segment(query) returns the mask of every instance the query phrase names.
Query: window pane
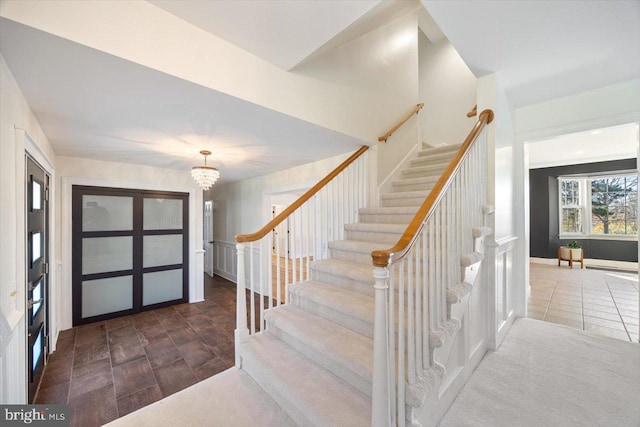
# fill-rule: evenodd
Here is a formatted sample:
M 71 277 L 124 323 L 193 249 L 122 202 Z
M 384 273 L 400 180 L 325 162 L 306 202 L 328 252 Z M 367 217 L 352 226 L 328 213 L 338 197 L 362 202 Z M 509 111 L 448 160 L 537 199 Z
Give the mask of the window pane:
M 145 273 L 143 279 L 143 305 L 147 305 L 179 299 L 183 297 L 183 269 L 172 270 L 150 273 Z
M 43 350 L 43 329 L 41 329 L 38 334 L 36 339 L 33 345 L 32 352 L 32 371 L 35 373 L 38 368 L 42 356 Z
M 94 280 L 82 282 L 82 317 L 85 318 L 99 315 L 133 308 L 133 279 L 131 275 L 111 278 Z
M 562 232 L 567 233 L 578 233 L 582 232 L 582 225 L 581 208 L 562 208 Z
M 41 203 L 42 199 L 42 187 L 40 183 L 38 181 L 32 180 L 32 210 L 40 210 L 42 207 Z
M 133 269 L 133 237 L 129 236 L 121 237 L 89 238 L 82 239 L 82 274 L 89 274 L 116 271 L 129 270 Z
M 183 201 L 179 199 L 145 198 L 143 209 L 143 225 L 145 230 L 172 229 L 183 229 L 183 224 L 182 212 L 183 210 Z
M 41 298 L 42 300 L 43 282 L 41 278 L 35 286 L 32 291 L 32 296 L 31 298 L 34 303 L 32 307 L 32 320 L 36 317 L 42 305 Z
M 637 234 L 637 176 L 613 177 L 591 180 L 592 200 L 592 232 L 596 234 Z
M 144 236 L 143 241 L 143 268 L 158 266 L 182 264 L 183 260 L 183 235 L 164 235 Z
M 37 232 L 32 234 L 31 251 L 31 259 L 32 263 L 40 259 L 42 255 L 42 233 Z
M 132 230 L 133 224 L 133 197 L 83 195 L 83 208 L 82 217 L 83 231 L 125 231 Z
M 561 200 L 562 206 L 576 206 L 580 204 L 580 188 L 579 181 L 575 180 L 561 180 Z

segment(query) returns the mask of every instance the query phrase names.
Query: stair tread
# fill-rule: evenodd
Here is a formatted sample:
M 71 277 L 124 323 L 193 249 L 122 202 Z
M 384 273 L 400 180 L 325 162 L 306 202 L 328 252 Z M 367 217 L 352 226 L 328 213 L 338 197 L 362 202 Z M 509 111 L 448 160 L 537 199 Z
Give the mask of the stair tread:
M 418 191 L 407 191 L 401 192 L 385 193 L 381 194 L 381 199 L 387 199 L 408 198 L 417 198 L 419 197 L 426 198 L 429 192 L 422 190 Z
M 340 250 L 352 252 L 363 253 L 369 253 L 377 249 L 385 249 L 386 245 L 381 243 L 368 241 L 348 240 L 341 240 L 337 241 L 332 241 L 328 243 L 330 249 Z
M 289 286 L 289 292 L 294 295 L 307 299 L 326 306 L 330 306 L 339 312 L 369 323 L 373 324 L 374 306 L 374 300 L 373 296 L 367 295 L 336 287 L 320 282 L 310 280 L 303 282 L 294 284 Z
M 306 356 L 310 352 L 316 357 L 323 359 L 320 364 L 344 380 L 349 373 L 355 374 L 364 384 L 360 386 L 366 389 L 365 393 L 370 395 L 373 364 L 373 340 L 368 337 L 293 305 L 284 305 L 268 311 L 264 314 L 269 328 L 279 329 L 304 347 L 307 351 L 301 351 L 299 347 L 284 340 Z M 330 365 L 334 369 L 329 369 Z
M 345 230 L 354 231 L 363 231 L 383 233 L 398 233 L 402 234 L 406 230 L 406 225 L 400 224 L 369 223 L 363 222 L 345 224 Z
M 354 280 L 364 282 L 369 282 L 373 288 L 373 284 L 372 265 L 365 265 L 341 260 L 329 258 L 324 260 L 314 261 L 310 264 L 311 269 L 342 276 Z
M 298 352 L 269 332 L 265 332 L 252 336 L 239 346 L 243 365 L 263 388 L 287 411 L 289 415 L 297 424 L 321 426 L 332 425 L 369 426 L 371 422 L 371 399 Z
M 365 208 L 361 208 L 358 212 L 362 215 L 381 215 L 379 214 L 388 215 L 403 215 L 408 214 L 415 215 L 419 209 L 419 207 L 413 206 L 408 206 L 406 207 L 385 207 Z
M 438 154 L 444 152 L 458 151 L 461 146 L 461 144 L 456 144 L 454 145 L 443 145 L 432 147 L 434 146 L 432 146 L 428 148 L 424 148 L 419 152 L 423 152 L 431 154 Z
M 392 181 L 392 185 L 397 186 L 413 184 L 431 183 L 435 183 L 440 177 L 440 175 L 436 175 L 432 176 L 425 177 L 405 178 Z

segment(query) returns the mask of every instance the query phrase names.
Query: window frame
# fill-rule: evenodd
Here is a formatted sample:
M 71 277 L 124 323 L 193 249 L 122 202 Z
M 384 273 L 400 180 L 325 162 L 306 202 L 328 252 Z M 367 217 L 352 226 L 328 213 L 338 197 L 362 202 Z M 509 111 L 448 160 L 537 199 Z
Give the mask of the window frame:
M 638 234 L 598 234 L 592 232 L 593 221 L 592 214 L 592 181 L 594 180 L 629 177 L 636 177 L 638 180 L 638 187 L 640 187 L 640 179 L 638 179 L 638 172 L 633 170 L 625 170 L 627 171 L 608 172 L 600 174 L 584 175 L 566 175 L 558 177 L 558 220 L 559 230 L 558 237 L 561 239 L 583 239 L 606 240 L 638 241 Z M 582 232 L 564 232 L 562 229 L 563 221 L 563 217 L 562 213 L 564 208 L 580 208 L 582 224 Z M 579 185 L 579 196 L 582 202 L 578 205 L 570 205 L 564 206 L 562 198 L 562 184 L 567 181 L 578 181 Z M 638 212 L 640 207 L 640 203 L 637 203 L 636 210 L 637 217 L 639 217 Z M 637 188 L 636 193 L 639 192 Z

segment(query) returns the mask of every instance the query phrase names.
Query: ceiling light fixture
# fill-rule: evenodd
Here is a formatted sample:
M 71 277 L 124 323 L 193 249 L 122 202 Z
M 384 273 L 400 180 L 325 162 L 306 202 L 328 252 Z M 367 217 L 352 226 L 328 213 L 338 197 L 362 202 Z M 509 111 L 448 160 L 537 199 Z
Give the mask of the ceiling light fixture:
M 207 156 L 211 155 L 211 152 L 207 150 L 203 150 L 199 152 L 204 156 L 204 166 L 194 166 L 191 171 L 192 177 L 196 182 L 203 190 L 207 190 L 216 182 L 220 175 L 218 169 L 213 167 L 207 166 L 206 161 Z

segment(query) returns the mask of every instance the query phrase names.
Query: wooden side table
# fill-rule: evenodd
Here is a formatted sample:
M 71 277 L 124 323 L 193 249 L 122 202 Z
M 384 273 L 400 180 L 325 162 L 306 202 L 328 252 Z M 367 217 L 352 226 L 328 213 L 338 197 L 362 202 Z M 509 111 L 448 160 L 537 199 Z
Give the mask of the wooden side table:
M 573 261 L 580 262 L 581 268 L 584 268 L 584 252 L 582 248 L 574 249 L 563 246 L 558 247 L 558 266 L 560 266 L 562 261 L 568 261 L 570 268 L 573 268 Z M 579 256 L 575 253 L 579 250 Z

